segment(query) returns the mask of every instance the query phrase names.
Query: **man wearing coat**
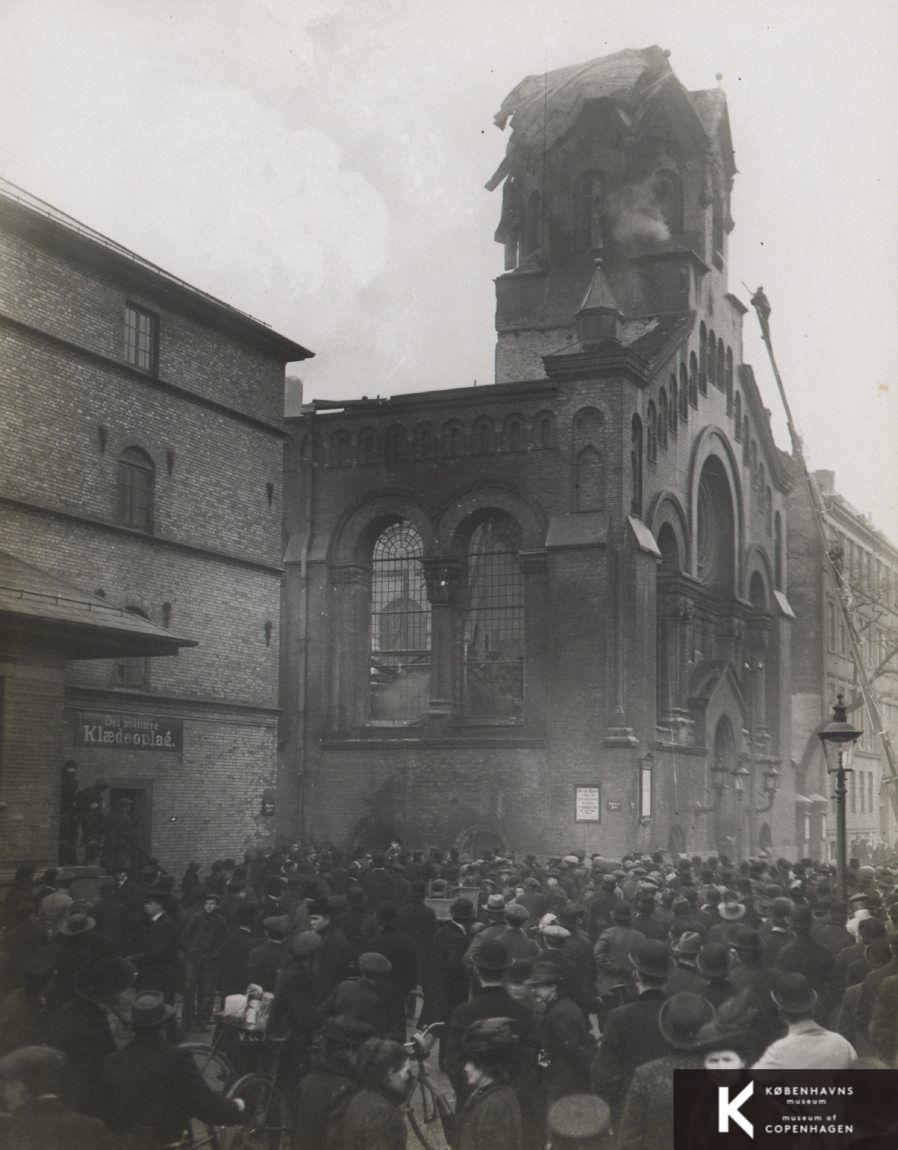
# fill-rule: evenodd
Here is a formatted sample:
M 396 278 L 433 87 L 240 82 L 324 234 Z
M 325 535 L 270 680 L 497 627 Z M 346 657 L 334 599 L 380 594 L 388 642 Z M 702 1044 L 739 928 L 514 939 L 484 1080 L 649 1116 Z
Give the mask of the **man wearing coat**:
M 191 918 L 182 930 L 182 942 L 185 953 L 183 1023 L 188 1030 L 192 1028 L 195 1017 L 202 1024 L 210 1023 L 213 1005 L 219 956 L 228 935 L 228 923 L 220 908 L 220 898 L 210 891 L 205 897 L 202 911 Z
M 112 1139 L 107 1126 L 99 1119 L 75 1112 L 65 1105 L 59 1096 L 67 1059 L 60 1051 L 46 1046 L 25 1046 L 5 1055 L 0 1061 L 0 1108 L 7 1113 L 0 1123 L 0 1150 L 112 1150 Z
M 595 1053 L 595 1042 L 587 1027 L 582 1011 L 567 994 L 556 965 L 546 962 L 536 962 L 527 984 L 536 1001 L 544 1010 L 540 1026 L 540 1045 L 546 1068 L 544 1083 L 544 1117 L 552 1103 L 567 1095 L 587 1093 L 589 1089 L 589 1068 Z
M 642 941 L 644 936 L 631 925 L 632 910 L 628 903 L 618 902 L 612 910 L 613 925 L 602 932 L 594 946 L 594 957 L 597 974 L 595 988 L 600 1004 L 600 1021 L 604 1022 L 606 1012 L 624 1001 L 628 990 L 632 969 L 629 955 Z
M 383 902 L 376 909 L 378 929 L 368 942 L 367 951 L 382 955 L 388 962 L 391 969 L 382 976 L 382 988 L 387 1019 L 387 1036 L 403 1043 L 406 1037 L 406 999 L 418 984 L 417 952 L 414 942 L 398 929 L 398 909 L 392 902 Z
M 103 1088 L 107 1103 L 107 1121 L 113 1132 L 144 1140 L 138 1144 L 154 1148 L 178 1141 L 192 1119 L 223 1125 L 238 1125 L 246 1106 L 240 1099 L 232 1100 L 216 1092 L 206 1084 L 192 1056 L 165 1042 L 162 1031 L 174 1014 L 174 1008 L 166 1003 L 160 991 L 150 991 L 136 996 L 130 1021 L 136 1035 L 129 1045 L 104 1059 Z
M 181 953 L 177 925 L 164 911 L 158 895 L 149 890 L 142 899 L 143 916 L 132 937 L 134 953 L 128 957 L 138 970 L 136 985 L 137 990 L 161 990 L 167 1003 L 172 1004 L 181 980 Z
M 450 908 L 451 920 L 438 928 L 434 938 L 435 992 L 435 1020 L 447 1023 L 456 1007 L 468 1000 L 468 979 L 463 959 L 470 941 L 469 930 L 475 916 L 473 903 L 467 899 L 457 899 Z M 446 1044 L 445 1036 L 440 1042 L 439 1065 L 445 1070 Z

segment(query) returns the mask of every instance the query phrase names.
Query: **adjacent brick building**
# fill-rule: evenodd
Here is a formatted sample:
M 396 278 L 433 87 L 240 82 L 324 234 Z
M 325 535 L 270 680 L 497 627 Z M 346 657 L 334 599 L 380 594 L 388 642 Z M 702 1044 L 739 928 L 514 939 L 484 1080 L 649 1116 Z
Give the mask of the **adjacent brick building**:
M 797 836 L 803 855 L 832 860 L 835 849 L 835 820 L 831 786 L 817 730 L 831 719 L 833 703 L 840 692 L 850 706 L 860 700 L 850 639 L 824 557 L 823 542 L 805 483 L 797 478 L 790 505 L 789 562 L 792 573 L 792 604 L 801 623 L 794 638 L 792 671 L 793 754 L 797 768 Z M 894 743 L 898 736 L 898 549 L 836 490 L 833 471 L 816 471 L 815 477 L 826 507 L 829 542 L 849 584 L 864 649 L 863 658 L 872 678 L 885 726 Z M 851 710 L 850 721 L 864 732 L 853 753 L 846 808 L 849 855 L 865 859 L 880 843 L 894 848 L 898 827 L 890 794 L 890 774 L 877 730 L 863 704 Z
M 284 367 L 312 353 L 263 324 L 178 279 L 12 185 L 0 184 L 0 319 L 3 449 L 0 455 L 0 682 L 3 706 L 0 745 L 0 866 L 56 861 L 63 763 L 76 761 L 78 784 L 107 783 L 106 800 L 128 796 L 135 804 L 143 849 L 173 866 L 271 839 L 276 815 L 279 615 L 280 603 Z
M 791 486 L 750 367 L 742 362 L 742 305 L 727 287 L 727 246 L 735 165 L 723 92 L 686 92 L 659 48 L 626 52 L 523 81 L 505 100 L 496 122 L 511 129 L 506 156 L 488 187 L 503 189 L 499 230 L 508 269 L 497 281 L 496 382 L 490 386 L 310 405 L 290 425 L 285 486 L 286 555 L 282 690 L 286 800 L 299 813 L 306 838 L 372 842 L 398 836 L 407 843 L 539 850 L 580 847 L 615 854 L 638 847 L 795 853 L 794 778 L 790 764 L 790 637 L 785 500 Z

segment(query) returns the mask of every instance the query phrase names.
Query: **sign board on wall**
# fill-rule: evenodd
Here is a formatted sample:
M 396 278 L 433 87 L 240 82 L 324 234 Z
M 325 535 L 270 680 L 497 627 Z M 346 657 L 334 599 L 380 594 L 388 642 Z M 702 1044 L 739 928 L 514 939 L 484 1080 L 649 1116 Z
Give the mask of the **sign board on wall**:
M 575 822 L 600 822 L 600 788 L 596 786 L 575 786 Z
M 121 750 L 143 750 L 179 752 L 183 749 L 183 725 L 181 719 L 145 714 L 104 711 L 82 711 L 75 712 L 74 742 L 76 747 L 91 747 Z

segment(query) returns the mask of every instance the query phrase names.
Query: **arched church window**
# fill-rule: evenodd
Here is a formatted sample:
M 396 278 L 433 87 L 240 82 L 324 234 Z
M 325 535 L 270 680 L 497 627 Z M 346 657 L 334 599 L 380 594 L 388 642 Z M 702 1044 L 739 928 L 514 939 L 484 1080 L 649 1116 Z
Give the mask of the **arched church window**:
M 691 352 L 689 358 L 689 402 L 693 407 L 697 407 L 698 403 L 698 392 L 701 385 L 701 378 L 696 357 L 695 352 Z M 706 388 L 702 388 L 703 394 Z
M 442 438 L 443 456 L 451 458 L 456 458 L 464 454 L 465 446 L 465 428 L 459 420 L 452 420 L 443 425 L 442 432 Z
M 524 679 L 524 603 L 523 580 L 519 558 L 521 535 L 517 522 L 507 514 L 495 512 L 478 523 L 471 534 L 468 546 L 467 599 L 464 628 L 464 710 L 468 718 L 486 722 L 515 722 L 523 719 Z
M 716 366 L 716 338 L 714 330 L 712 328 L 708 336 L 706 356 L 706 372 L 702 373 L 705 378 L 715 385 L 719 383 Z M 704 395 L 706 392 L 706 387 L 702 389 Z
M 670 396 L 668 414 L 669 427 L 670 431 L 673 435 L 677 435 L 678 425 L 678 386 L 675 374 L 671 374 L 669 381 Z
M 654 196 L 656 204 L 661 216 L 671 233 L 680 233 L 683 229 L 683 200 L 682 185 L 679 175 L 670 169 L 663 169 L 655 173 L 654 180 Z
M 741 392 L 736 392 L 734 398 L 733 412 L 734 420 L 734 434 L 736 442 L 741 442 L 742 438 L 742 401 Z
M 474 421 L 472 432 L 472 448 L 475 453 L 486 454 L 496 450 L 496 441 L 495 428 L 492 420 L 488 417 L 481 417 Z
M 707 333 L 706 326 L 703 321 L 700 325 L 699 346 L 699 385 L 704 393 L 706 389 L 708 370 Z
M 748 415 L 743 415 L 743 464 L 750 465 L 750 427 Z
M 658 443 L 659 447 L 666 448 L 668 441 L 668 423 L 669 417 L 667 392 L 663 387 L 659 389 L 658 408 Z
M 379 461 L 376 429 L 367 426 L 360 431 L 358 441 L 358 459 L 360 464 L 367 465 L 374 465 Z
M 733 357 L 731 348 L 727 348 L 725 359 L 725 381 L 726 407 L 727 415 L 733 415 L 734 391 L 734 380 Z
M 727 474 L 719 458 L 712 456 L 703 465 L 697 492 L 696 557 L 697 574 L 700 581 L 710 588 L 731 592 L 734 584 L 734 516 L 732 498 Z
M 772 535 L 773 531 L 772 491 L 768 485 L 765 489 L 764 512 L 765 530 L 768 535 Z
M 369 708 L 370 718 L 375 721 L 415 721 L 426 712 L 430 682 L 431 612 L 427 595 L 422 562 L 423 548 L 421 537 L 413 525 L 405 520 L 389 525 L 376 539 L 372 552 L 370 639 L 371 648 Z
M 657 410 L 653 401 L 650 401 L 647 407 L 646 416 L 646 456 L 651 461 L 655 461 L 657 457 Z
M 153 532 L 155 481 L 155 464 L 150 455 L 138 447 L 132 446 L 125 449 L 119 458 L 117 475 L 118 521 L 126 526 L 147 532 Z
M 605 187 L 601 174 L 595 171 L 586 171 L 579 175 L 575 188 L 574 219 L 575 224 L 576 246 L 581 249 L 598 249 L 604 247 L 605 213 Z
M 639 415 L 634 413 L 631 424 L 631 443 L 630 466 L 631 494 L 631 513 L 637 516 L 641 516 L 643 499 L 643 426 Z
M 524 450 L 526 446 L 526 426 L 521 414 L 513 413 L 506 418 L 504 429 L 504 445 L 506 450 L 510 452 L 519 452 Z
M 555 431 L 555 416 L 550 412 L 539 412 L 534 418 L 533 427 L 533 440 L 534 446 L 540 449 L 550 449 L 554 447 Z
M 679 418 L 686 423 L 688 419 L 689 386 L 689 376 L 687 367 L 685 363 L 681 363 L 679 370 Z
M 774 571 L 775 585 L 777 590 L 782 590 L 784 583 L 783 558 L 783 530 L 781 513 L 777 511 L 774 517 Z
M 716 383 L 719 388 L 724 389 L 726 381 L 725 376 L 725 347 L 722 338 L 718 338 L 716 352 Z
M 407 461 L 409 454 L 409 443 L 408 434 L 404 426 L 396 424 L 390 427 L 387 432 L 387 459 L 388 465 L 393 466 Z

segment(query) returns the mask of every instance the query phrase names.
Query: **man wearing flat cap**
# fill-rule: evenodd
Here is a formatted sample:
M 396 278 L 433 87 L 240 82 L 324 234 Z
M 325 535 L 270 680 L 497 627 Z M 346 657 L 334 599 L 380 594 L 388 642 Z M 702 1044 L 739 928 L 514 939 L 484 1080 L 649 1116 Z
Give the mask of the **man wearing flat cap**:
M 335 917 L 341 910 L 332 899 L 315 899 L 310 901 L 307 907 L 310 928 L 321 936 L 322 946 L 315 956 L 314 965 L 316 980 L 316 992 L 319 1002 L 324 1000 L 338 984 L 356 972 L 357 953 L 351 946 L 342 930 L 335 924 Z
M 522 1150 L 522 1116 L 517 1096 L 508 1083 L 517 1059 L 518 1039 L 511 1026 L 509 1018 L 489 1018 L 473 1022 L 465 1031 L 462 1041 L 463 1072 L 467 1088 L 465 1101 L 456 1107 L 456 1133 L 458 1150 Z
M 319 1024 L 335 1016 L 351 1018 L 366 1025 L 375 1037 L 400 1041 L 389 1009 L 390 999 L 387 981 L 393 969 L 389 960 L 379 952 L 365 952 L 358 960 L 359 974 L 341 982 L 318 1008 L 316 1014 Z

